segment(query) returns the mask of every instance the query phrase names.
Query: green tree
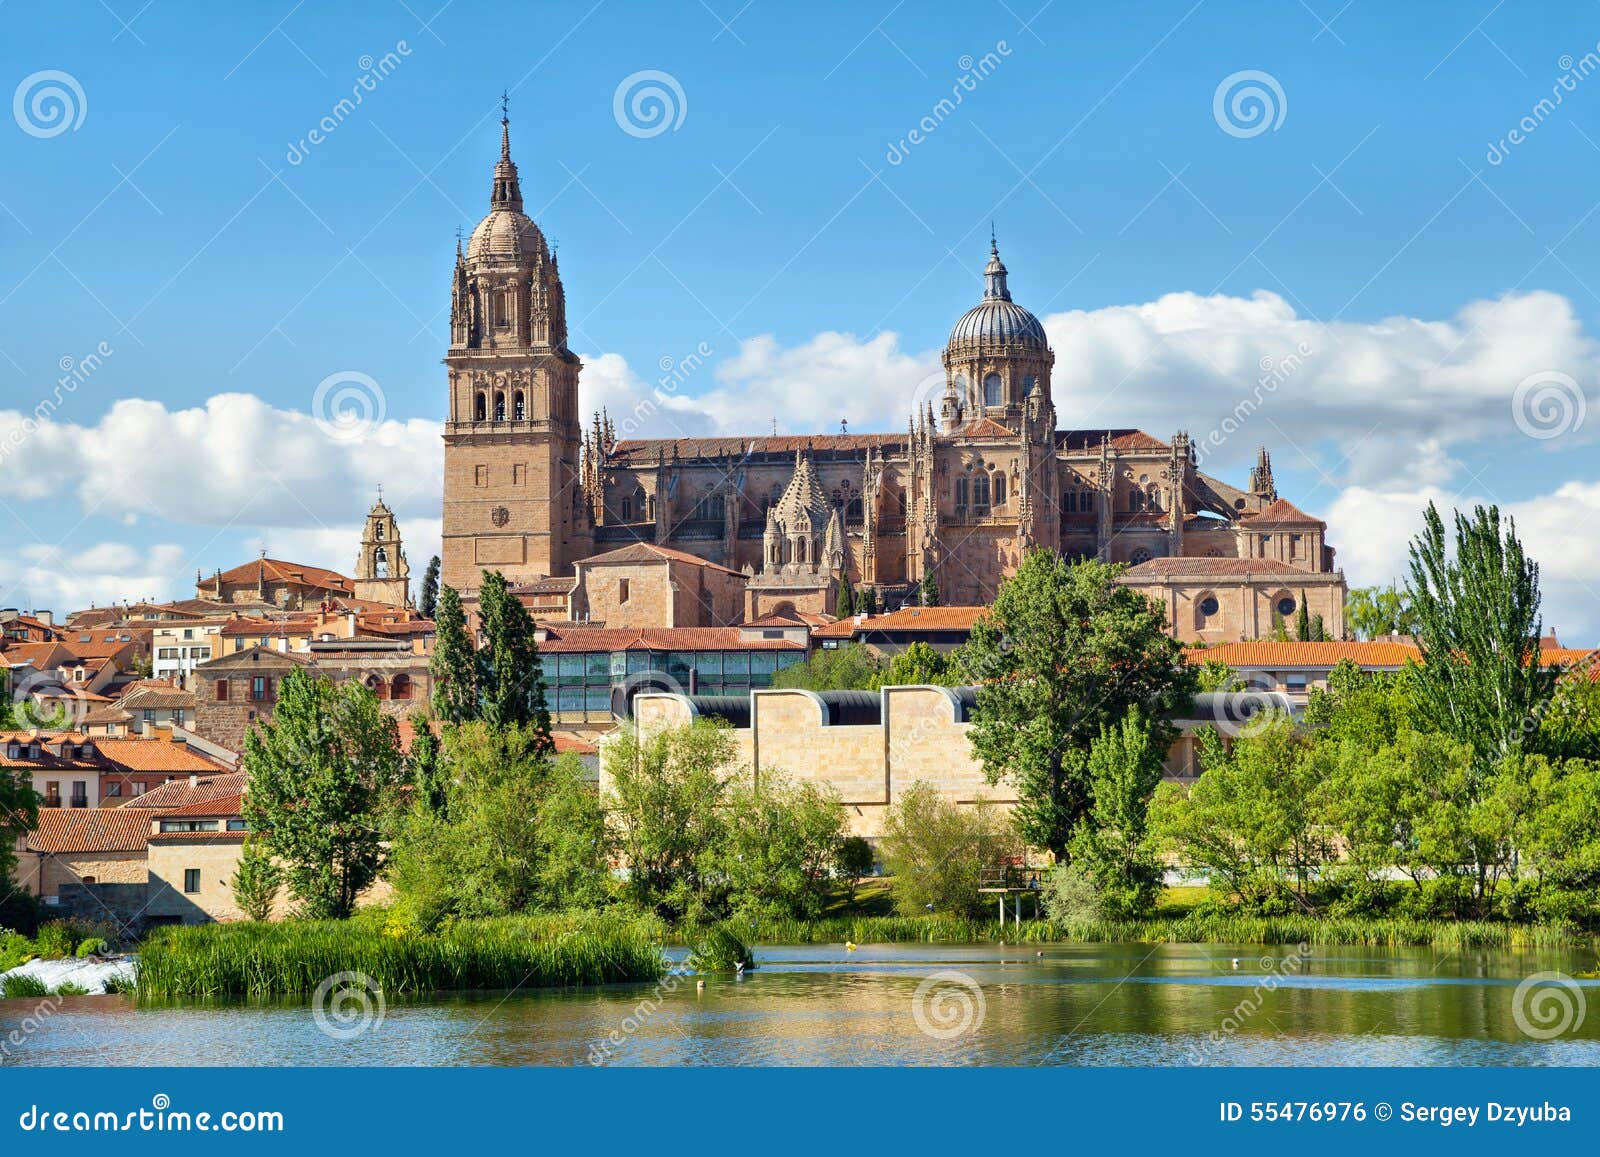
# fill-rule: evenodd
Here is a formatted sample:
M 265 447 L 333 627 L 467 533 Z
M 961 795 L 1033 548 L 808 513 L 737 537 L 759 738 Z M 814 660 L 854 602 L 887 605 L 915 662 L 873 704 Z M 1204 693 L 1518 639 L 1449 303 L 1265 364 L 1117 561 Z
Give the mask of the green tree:
M 1310 641 L 1317 642 L 1332 641 L 1328 638 L 1324 617 L 1318 613 L 1312 616 L 1310 624 Z
M 479 717 L 473 644 L 458 593 L 447 584 L 441 589 L 436 610 L 434 649 L 429 663 L 433 687 L 433 708 L 437 717 L 453 725 Z
M 1073 864 L 1082 867 L 1094 884 L 1103 914 L 1115 918 L 1142 916 L 1152 910 L 1161 888 L 1162 869 L 1148 825 L 1149 800 L 1162 779 L 1164 749 L 1153 742 L 1148 722 L 1133 708 L 1119 725 L 1103 728 L 1087 755 L 1087 770 L 1094 802 L 1088 816 L 1080 823 L 1072 840 Z
M 858 592 L 856 609 L 858 613 L 869 615 L 877 614 L 879 610 L 878 598 L 876 590 L 873 586 L 865 586 Z
M 240 860 L 229 882 L 234 902 L 248 920 L 263 921 L 269 919 L 283 882 L 284 872 L 261 839 L 247 838 L 242 848 Z
M 1230 692 L 1239 690 L 1243 685 L 1233 668 L 1224 662 L 1214 659 L 1208 659 L 1203 662 L 1197 674 L 1197 690 L 1205 692 Z
M 746 776 L 730 788 L 726 796 L 726 836 L 715 859 L 730 891 L 730 905 L 745 917 L 810 919 L 821 915 L 826 902 L 845 827 L 845 809 L 834 791 L 811 784 L 788 782 L 779 773 L 763 772 L 759 787 Z
M 375 694 L 356 680 L 336 684 L 295 669 L 281 680 L 273 715 L 246 733 L 242 764 L 250 784 L 244 800 L 244 816 L 266 849 L 284 864 L 288 888 L 302 914 L 322 919 L 349 916 L 359 896 L 376 877 L 381 861 L 379 804 L 384 792 L 401 779 L 401 760 L 395 721 L 381 713 Z
M 424 618 L 433 619 L 436 610 L 439 594 L 441 559 L 436 555 L 431 558 L 426 568 L 421 585 L 420 600 L 420 612 Z
M 611 843 L 598 790 L 586 774 L 578 756 L 569 754 L 556 757 L 543 791 L 538 812 L 539 860 L 539 883 L 542 906 L 554 909 L 596 909 L 606 903 L 615 891 L 610 870 Z
M 962 657 L 968 672 L 979 683 L 976 718 L 969 737 L 991 783 L 1007 777 L 1017 789 L 1019 831 L 1028 842 L 1066 859 L 1070 837 L 1093 803 L 1085 756 L 1099 732 L 1137 708 L 1151 721 L 1152 742 L 1164 750 L 1175 735 L 1169 720 L 1188 706 L 1198 679 L 1180 644 L 1166 633 L 1162 608 L 1116 580 L 1120 569 L 1092 560 L 1071 564 L 1050 550 L 1030 552 L 1014 575 L 1001 586 L 991 610 L 975 626 Z
M 605 805 L 611 839 L 628 868 L 627 895 L 639 906 L 671 919 L 701 920 L 720 916 L 726 911 L 727 885 L 716 863 L 728 823 L 723 805 L 731 776 L 737 770 L 735 741 L 730 727 L 715 721 L 698 721 L 690 726 L 642 736 L 634 726 L 620 728 L 607 743 L 603 757 L 610 789 Z
M 1408 595 L 1391 587 L 1387 588 L 1373 587 L 1351 589 L 1345 601 L 1345 624 L 1351 635 L 1359 639 L 1369 640 L 1392 634 L 1411 635 L 1415 628 L 1415 616 L 1411 609 Z
M 873 689 L 881 684 L 885 666 L 873 651 L 861 644 L 846 644 L 834 649 L 817 649 L 805 661 L 774 673 L 771 684 L 773 688 L 800 689 L 816 691 L 834 690 Z
M 1308 756 L 1309 744 L 1283 716 L 1258 717 L 1229 747 L 1210 727 L 1199 732 L 1202 774 L 1192 785 L 1161 784 L 1152 803 L 1151 822 L 1161 841 L 1178 852 L 1183 864 L 1207 871 L 1212 889 L 1224 897 L 1237 897 L 1248 909 L 1270 913 L 1310 907 L 1309 889 L 1316 872 L 1332 854 L 1320 821 L 1319 778 Z
M 1499 508 L 1476 508 L 1471 519 L 1456 512 L 1453 552 L 1449 549 L 1444 524 L 1434 504 L 1429 503 L 1423 532 L 1412 542 L 1410 595 L 1423 662 L 1416 679 L 1417 707 L 1432 726 L 1473 748 L 1475 773 L 1467 791 L 1476 796 L 1490 772 L 1504 757 L 1519 751 L 1554 690 L 1556 672 L 1539 662 L 1539 566 L 1525 555 L 1512 523 L 1502 535 Z
M 1587 662 L 1561 675 L 1539 726 L 1538 746 L 1554 758 L 1600 761 L 1600 678 L 1596 678 L 1600 652 L 1591 652 Z
M 841 575 L 836 592 L 835 615 L 837 619 L 842 620 L 852 617 L 855 612 L 855 601 L 854 592 L 849 579 L 847 575 Z
M 927 570 L 924 575 L 919 585 L 919 601 L 922 606 L 931 607 L 940 605 L 937 582 L 933 570 Z
M 408 720 L 412 729 L 412 741 L 406 761 L 407 777 L 413 789 L 415 804 L 434 814 L 445 814 L 448 806 L 449 778 L 439 739 L 434 734 L 430 719 L 421 710 L 411 713 Z
M 1301 589 L 1295 620 L 1295 635 L 1296 641 L 1305 642 L 1312 641 L 1311 625 L 1305 591 Z
M 485 645 L 475 655 L 480 717 L 492 728 L 531 727 L 543 752 L 553 751 L 545 684 L 532 620 L 523 604 L 510 592 L 501 572 L 484 571 L 479 590 L 479 616 Z
M 837 873 L 846 883 L 847 892 L 846 904 L 854 906 L 859 879 L 872 873 L 875 860 L 873 849 L 868 840 L 860 836 L 847 836 L 840 843 L 837 865 Z
M 963 917 L 981 917 L 986 906 L 980 890 L 983 870 L 1004 866 L 1022 852 L 1012 827 L 998 810 L 986 804 L 964 805 L 945 797 L 931 783 L 916 781 L 886 811 L 879 855 L 891 877 L 895 906 L 905 915 L 921 915 L 930 910 Z
M 890 686 L 923 685 L 953 686 L 960 682 L 960 673 L 949 655 L 939 652 L 926 642 L 916 640 L 903 651 L 893 656 L 881 680 L 881 685 Z
M 36 828 L 38 821 L 38 810 L 43 800 L 33 789 L 30 775 L 0 766 L 0 881 L 4 881 L 0 893 L 7 893 L 13 890 L 10 885 L 16 877 L 17 858 L 15 848 L 18 839 Z

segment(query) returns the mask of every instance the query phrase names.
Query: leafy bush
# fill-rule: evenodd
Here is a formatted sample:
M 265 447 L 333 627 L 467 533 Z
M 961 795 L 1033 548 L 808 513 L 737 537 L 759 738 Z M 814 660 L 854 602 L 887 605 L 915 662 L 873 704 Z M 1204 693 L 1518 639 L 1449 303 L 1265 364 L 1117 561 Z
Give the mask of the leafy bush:
M 1045 908 L 1051 920 L 1063 926 L 1079 926 L 1102 919 L 1105 915 L 1099 892 L 1092 878 L 1081 864 L 1064 864 L 1055 868 L 1047 875 L 1043 895 Z
M 732 972 L 754 968 L 754 958 L 748 946 L 725 925 L 717 924 L 707 928 L 696 942 L 688 961 L 697 972 Z
M 884 864 L 892 877 L 896 907 L 908 917 L 931 911 L 965 917 L 979 916 L 984 906 L 979 889 L 983 869 L 1006 864 L 1021 852 L 1015 832 L 1001 813 L 985 805 L 969 806 L 950 800 L 925 781 L 918 781 L 905 791 L 886 814 L 880 849 Z
M 37 954 L 34 944 L 27 936 L 12 931 L 0 930 L 0 972 L 8 971 L 34 958 Z
M 132 979 L 121 973 L 113 973 L 105 978 L 103 982 L 103 994 L 129 994 L 135 992 L 135 985 Z
M 88 995 L 88 989 L 80 984 L 70 981 L 63 981 L 57 985 L 52 994 L 59 996 L 75 996 Z
M 77 941 L 72 928 L 64 921 L 55 920 L 44 923 L 39 929 L 34 942 L 37 955 L 45 959 L 57 959 L 72 956 Z
M 85 958 L 96 955 L 105 955 L 110 951 L 107 941 L 102 937 L 91 937 L 82 941 L 78 946 L 75 954 L 77 958 Z

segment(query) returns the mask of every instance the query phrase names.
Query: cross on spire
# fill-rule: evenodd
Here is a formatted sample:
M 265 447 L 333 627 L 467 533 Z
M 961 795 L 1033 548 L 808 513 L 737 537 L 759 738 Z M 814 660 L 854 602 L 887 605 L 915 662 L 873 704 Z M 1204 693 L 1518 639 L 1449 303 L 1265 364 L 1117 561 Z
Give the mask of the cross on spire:
M 508 123 L 509 117 L 509 94 L 508 90 L 503 90 L 501 101 L 502 109 L 502 123 Z

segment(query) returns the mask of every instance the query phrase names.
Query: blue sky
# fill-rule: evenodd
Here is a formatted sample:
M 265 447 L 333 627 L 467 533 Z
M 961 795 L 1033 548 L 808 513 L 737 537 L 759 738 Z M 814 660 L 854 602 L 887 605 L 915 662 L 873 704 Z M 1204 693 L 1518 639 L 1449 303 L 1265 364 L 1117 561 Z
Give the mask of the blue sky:
M 898 427 L 954 319 L 976 298 L 991 219 L 1018 299 L 1047 320 L 1058 353 L 1056 399 L 1061 424 L 1217 431 L 1267 363 L 1303 362 L 1219 447 L 1205 467 L 1238 481 L 1260 441 L 1271 446 L 1283 493 L 1325 518 L 1352 583 L 1387 580 L 1422 501 L 1496 500 L 1514 509 L 1546 561 L 1552 621 L 1577 643 L 1600 636 L 1587 527 L 1600 511 L 1594 334 L 1600 309 L 1600 74 L 1600 7 L 1442 3 L 1155 3 L 777 4 L 774 0 L 552 4 L 247 2 L 205 9 L 166 0 L 0 7 L 0 73 L 16 114 L 0 126 L 0 433 L 56 391 L 62 360 L 112 350 L 0 464 L 0 523 L 12 548 L 0 562 L 0 604 L 182 594 L 195 570 L 235 564 L 258 549 L 346 569 L 375 482 L 395 498 L 419 570 L 438 533 L 437 439 L 453 238 L 485 210 L 502 89 L 510 89 L 513 142 L 529 210 L 558 245 L 587 397 L 623 409 L 652 387 L 660 365 L 705 345 L 713 354 L 648 432 Z M 382 390 L 384 423 L 359 445 L 327 439 L 309 418 L 317 383 L 346 370 L 368 375 Z M 626 131 L 613 111 L 620 84 L 647 69 L 671 77 L 674 128 Z M 73 128 L 34 119 L 24 81 L 45 70 L 69 74 Z M 1267 73 L 1272 127 L 1227 118 L 1225 77 Z M 376 67 L 387 73 L 318 145 L 307 134 Z M 1529 437 L 1515 419 L 1543 395 L 1557 436 Z

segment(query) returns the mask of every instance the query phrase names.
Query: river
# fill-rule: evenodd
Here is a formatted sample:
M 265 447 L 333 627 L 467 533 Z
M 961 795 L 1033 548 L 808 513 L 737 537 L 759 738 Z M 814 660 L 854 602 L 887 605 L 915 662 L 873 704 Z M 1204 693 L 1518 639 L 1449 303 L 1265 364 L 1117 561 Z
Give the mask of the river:
M 1121 944 L 1025 945 L 913 945 L 766 947 L 757 951 L 758 969 L 744 976 L 670 977 L 665 983 L 573 991 L 496 992 L 348 1003 L 349 1021 L 315 1016 L 309 1002 L 187 1001 L 150 1009 L 110 996 L 0 1001 L 0 1066 L 13 1065 L 687 1065 L 1600 1065 L 1600 983 L 1556 979 L 1540 989 L 1518 985 L 1537 972 L 1569 974 L 1595 966 L 1593 954 L 1573 950 L 1512 951 Z

